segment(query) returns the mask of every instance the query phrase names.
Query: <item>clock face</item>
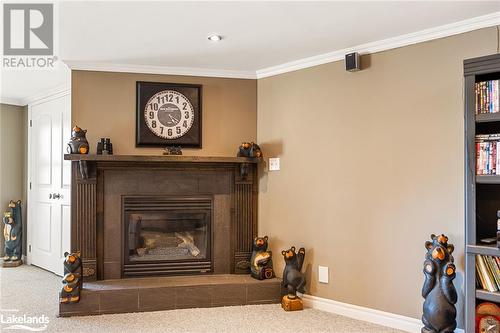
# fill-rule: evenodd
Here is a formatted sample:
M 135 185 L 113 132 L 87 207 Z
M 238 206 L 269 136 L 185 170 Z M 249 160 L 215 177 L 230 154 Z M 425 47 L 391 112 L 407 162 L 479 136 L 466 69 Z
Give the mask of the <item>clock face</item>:
M 146 104 L 143 111 L 146 124 L 152 133 L 161 138 L 168 139 L 176 139 L 181 137 L 187 133 L 191 128 L 195 119 L 195 113 L 192 105 L 188 98 L 181 93 L 173 90 L 164 90 L 157 93 L 150 98 Z

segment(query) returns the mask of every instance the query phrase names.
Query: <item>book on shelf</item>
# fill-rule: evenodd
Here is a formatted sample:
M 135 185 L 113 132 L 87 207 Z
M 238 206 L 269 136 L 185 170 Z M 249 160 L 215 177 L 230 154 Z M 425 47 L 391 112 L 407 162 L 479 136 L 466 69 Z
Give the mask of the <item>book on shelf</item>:
M 500 174 L 500 134 L 481 134 L 475 136 L 476 154 L 476 175 L 495 175 Z
M 486 81 L 478 82 L 475 85 L 475 92 L 476 98 L 475 113 L 478 114 L 491 113 L 495 113 L 500 111 L 500 107 L 499 80 L 490 80 Z
M 498 257 L 476 254 L 476 282 L 478 287 L 491 292 L 496 292 L 500 291 L 500 260 Z

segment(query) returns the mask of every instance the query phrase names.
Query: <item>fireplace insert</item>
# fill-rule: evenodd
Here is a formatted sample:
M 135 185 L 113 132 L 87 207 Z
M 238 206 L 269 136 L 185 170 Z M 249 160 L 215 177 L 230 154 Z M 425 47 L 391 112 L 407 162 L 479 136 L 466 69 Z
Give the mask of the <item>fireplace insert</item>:
M 198 197 L 175 197 L 156 196 L 152 197 L 123 197 L 124 245 L 124 251 L 122 277 L 179 274 L 195 274 L 212 272 L 211 247 L 212 234 L 211 230 L 212 212 L 212 198 Z

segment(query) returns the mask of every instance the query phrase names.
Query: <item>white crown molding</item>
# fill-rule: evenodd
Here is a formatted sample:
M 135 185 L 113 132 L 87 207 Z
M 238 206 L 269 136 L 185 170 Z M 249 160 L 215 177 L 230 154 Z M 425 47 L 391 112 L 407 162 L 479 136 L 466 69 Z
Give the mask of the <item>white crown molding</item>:
M 201 68 L 181 67 L 156 66 L 129 64 L 119 64 L 99 62 L 91 62 L 67 60 L 62 61 L 72 70 L 99 71 L 130 73 L 153 74 L 171 75 L 192 76 L 210 77 L 229 78 L 252 79 L 256 79 L 256 75 L 254 71 L 241 71 L 218 69 Z
M 374 53 L 418 43 L 429 41 L 454 35 L 492 26 L 500 25 L 500 12 L 496 12 L 490 14 L 440 26 L 411 33 L 390 38 L 330 52 L 315 56 L 305 58 L 266 68 L 257 70 L 256 75 L 258 79 L 272 76 L 315 66 L 344 59 L 345 54 L 353 52 L 364 53 Z
M 296 60 L 282 64 L 253 71 L 242 71 L 218 69 L 182 67 L 156 66 L 128 64 L 117 64 L 101 62 L 91 62 L 66 60 L 62 61 L 72 70 L 100 71 L 113 72 L 192 76 L 251 79 L 259 79 L 307 68 L 331 62 L 342 60 L 347 53 L 356 52 L 362 54 L 379 52 L 418 43 L 429 41 L 500 24 L 500 11 L 486 15 L 477 17 L 408 34 L 334 51 L 319 55 Z M 24 106 L 48 95 L 51 91 L 21 99 L 5 97 L 0 98 L 1 103 Z M 59 91 L 71 89 L 68 87 L 55 89 Z
M 23 100 L 21 99 L 5 97 L 0 97 L 0 104 L 5 104 L 19 106 L 24 106 L 27 104 L 23 104 Z
M 65 84 L 65 85 L 58 86 L 44 91 L 35 95 L 30 96 L 22 100 L 24 106 L 25 105 L 31 105 L 39 103 L 45 101 L 45 100 L 54 98 L 70 93 L 71 89 L 70 85 Z
M 340 302 L 315 296 L 305 294 L 301 296 L 304 302 L 304 306 L 347 317 L 380 325 L 397 329 L 408 332 L 416 333 L 420 333 L 423 326 L 421 321 L 417 319 L 382 311 L 354 305 Z M 464 330 L 456 328 L 455 333 L 464 333 Z

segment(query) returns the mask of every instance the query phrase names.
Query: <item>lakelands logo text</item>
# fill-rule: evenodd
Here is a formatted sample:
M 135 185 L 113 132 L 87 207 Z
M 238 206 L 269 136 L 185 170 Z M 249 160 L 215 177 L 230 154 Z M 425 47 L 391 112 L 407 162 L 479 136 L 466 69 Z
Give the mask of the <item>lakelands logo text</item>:
M 30 4 L 12 3 L 3 3 L 3 52 L 2 65 L 4 69 L 53 69 L 57 59 L 54 55 L 54 17 L 53 4 L 49 3 L 34 3 Z
M 45 315 L 35 316 L 22 315 L 8 314 L 9 315 L 0 314 L 0 318 L 1 330 L 23 330 L 37 332 L 46 330 L 48 326 L 49 322 L 49 318 Z

